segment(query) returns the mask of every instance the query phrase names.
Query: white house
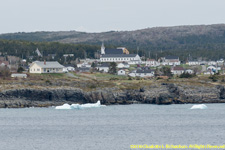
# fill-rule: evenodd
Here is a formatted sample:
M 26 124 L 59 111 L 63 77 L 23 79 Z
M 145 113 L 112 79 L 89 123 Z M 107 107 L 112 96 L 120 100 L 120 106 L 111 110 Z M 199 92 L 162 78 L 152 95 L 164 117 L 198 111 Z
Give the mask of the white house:
M 118 73 L 116 74 L 120 75 L 124 75 L 125 76 L 126 75 L 126 71 L 122 69 L 118 70 Z
M 201 65 L 200 64 L 200 62 L 198 61 L 188 61 L 188 65 L 191 66 Z
M 184 73 L 184 71 L 185 71 L 183 67 L 177 66 L 173 67 L 171 70 L 172 74 L 177 75 L 182 75 L 180 74 Z
M 56 61 L 37 61 L 33 62 L 30 66 L 29 71 L 31 73 L 63 73 L 63 70 L 64 66 L 60 64 Z
M 179 57 L 175 56 L 165 56 L 167 57 L 162 57 L 162 65 L 166 65 L 175 66 L 180 65 L 180 62 Z
M 69 72 L 71 71 L 75 71 L 75 68 L 71 66 L 68 66 L 66 67 Z
M 109 64 L 107 63 L 102 63 L 104 64 L 97 65 L 96 69 L 100 71 L 107 72 L 109 71 Z
M 217 62 L 213 61 L 210 61 L 206 64 L 211 65 L 217 65 Z
M 190 69 L 185 70 L 185 73 L 194 74 L 194 71 Z
M 154 71 L 152 70 L 145 70 L 139 69 L 137 70 L 132 72 L 128 74 L 129 76 L 134 77 L 153 77 L 154 75 Z
M 85 67 L 90 68 L 91 67 L 91 63 L 89 63 L 85 61 L 86 62 L 78 63 L 77 66 L 78 68 Z
M 27 78 L 27 74 L 20 74 L 14 73 L 10 75 L 12 76 L 10 77 L 15 78 Z
M 100 58 L 100 62 L 128 62 L 130 64 L 137 64 L 141 63 L 141 59 L 139 55 L 137 54 L 104 54 L 106 55 L 101 55 Z
M 211 72 L 216 72 L 222 69 L 221 68 L 221 67 L 220 67 L 211 66 L 207 67 L 207 70 Z
M 147 65 L 145 66 L 151 67 L 155 67 L 160 66 L 160 63 L 154 59 L 148 59 L 145 64 Z
M 117 66 L 117 68 L 129 68 L 131 66 L 129 64 L 124 62 L 125 63 L 119 63 Z

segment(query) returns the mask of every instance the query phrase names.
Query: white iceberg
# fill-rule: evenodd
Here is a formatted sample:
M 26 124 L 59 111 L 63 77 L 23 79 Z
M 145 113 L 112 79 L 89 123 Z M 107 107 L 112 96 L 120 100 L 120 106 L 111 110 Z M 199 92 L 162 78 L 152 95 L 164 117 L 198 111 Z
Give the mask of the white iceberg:
M 68 104 L 64 104 L 61 106 L 56 106 L 55 109 L 72 109 L 70 105 Z
M 63 104 L 65 105 L 55 107 L 55 109 L 79 109 L 92 108 L 105 107 L 105 105 L 101 105 L 100 101 L 97 101 L 97 103 L 93 103 L 81 104 L 82 105 L 78 104 L 73 104 L 71 105 L 67 104 Z
M 207 109 L 208 107 L 204 104 L 197 104 L 199 105 L 194 105 L 190 108 L 193 109 Z
M 77 104 L 72 104 L 71 107 L 73 109 L 79 109 L 79 106 L 81 105 Z

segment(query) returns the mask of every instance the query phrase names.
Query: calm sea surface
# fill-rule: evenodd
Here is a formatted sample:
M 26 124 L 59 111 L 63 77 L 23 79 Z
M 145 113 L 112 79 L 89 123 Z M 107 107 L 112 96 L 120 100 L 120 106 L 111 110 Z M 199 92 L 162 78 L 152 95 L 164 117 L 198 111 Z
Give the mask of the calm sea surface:
M 184 105 L 152 105 L 136 104 L 134 105 L 126 105 L 110 106 L 103 108 L 96 108 L 81 110 L 56 110 L 53 108 L 36 108 L 14 109 L 0 109 L 0 149 L 3 150 L 125 150 L 130 149 L 130 145 L 150 144 L 164 144 L 162 145 L 171 144 L 176 145 L 180 144 L 184 145 L 195 144 L 202 144 L 221 145 L 225 144 L 225 104 L 206 104 L 209 108 L 205 110 L 190 110 L 192 104 Z

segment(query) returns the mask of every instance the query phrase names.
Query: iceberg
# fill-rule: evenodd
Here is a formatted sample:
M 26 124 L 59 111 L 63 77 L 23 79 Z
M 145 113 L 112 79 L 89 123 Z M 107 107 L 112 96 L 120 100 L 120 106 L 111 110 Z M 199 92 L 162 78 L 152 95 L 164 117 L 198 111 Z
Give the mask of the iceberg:
M 207 109 L 208 107 L 204 104 L 200 104 L 198 105 L 194 105 L 190 108 L 193 109 Z
M 61 106 L 56 106 L 55 109 L 72 109 L 70 105 L 68 104 L 64 104 Z
M 73 104 L 71 105 L 67 104 L 63 104 L 62 106 L 58 106 L 54 108 L 57 109 L 79 109 L 92 108 L 105 107 L 105 105 L 101 105 L 100 101 L 97 101 L 97 103 L 93 103 L 81 104 L 82 105 L 78 104 Z

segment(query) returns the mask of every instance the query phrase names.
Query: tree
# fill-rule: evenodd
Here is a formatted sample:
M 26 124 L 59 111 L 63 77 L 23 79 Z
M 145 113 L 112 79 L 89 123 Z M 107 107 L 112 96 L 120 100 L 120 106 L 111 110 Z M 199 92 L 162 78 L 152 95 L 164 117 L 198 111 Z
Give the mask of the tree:
M 173 76 L 170 68 L 168 67 L 163 66 L 163 67 L 159 70 L 163 72 L 163 75 L 170 77 L 172 77 Z
M 116 74 L 117 72 L 117 67 L 116 69 L 117 65 L 115 62 L 111 62 L 109 68 L 109 73 L 112 74 Z
M 19 67 L 17 71 L 19 73 L 21 73 L 25 70 L 21 67 Z

